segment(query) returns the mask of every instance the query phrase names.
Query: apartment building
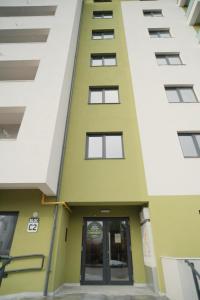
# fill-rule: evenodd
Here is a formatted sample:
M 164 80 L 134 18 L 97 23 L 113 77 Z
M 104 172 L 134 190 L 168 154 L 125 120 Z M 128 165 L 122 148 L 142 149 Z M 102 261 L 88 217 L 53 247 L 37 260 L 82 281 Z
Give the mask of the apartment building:
M 56 290 L 65 283 L 87 285 L 120 285 L 149 286 L 158 294 L 165 294 L 172 300 L 198 299 L 191 264 L 200 272 L 200 246 L 198 235 L 200 224 L 200 105 L 200 81 L 199 77 L 200 61 L 200 0 L 166 0 L 109 0 L 0 0 L 0 172 L 0 254 L 1 264 L 6 264 L 1 281 L 0 294 L 16 294 L 22 292 L 39 292 L 45 295 Z

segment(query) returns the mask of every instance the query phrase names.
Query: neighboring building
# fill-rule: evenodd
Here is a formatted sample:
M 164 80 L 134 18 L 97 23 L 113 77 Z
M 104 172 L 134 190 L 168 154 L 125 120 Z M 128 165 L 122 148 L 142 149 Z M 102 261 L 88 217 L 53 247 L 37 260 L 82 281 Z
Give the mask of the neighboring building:
M 167 0 L 148 1 L 92 0 L 20 0 L 0 0 L 0 211 L 0 255 L 20 256 L 31 255 L 11 262 L 5 270 L 39 268 L 42 256 L 30 256 L 38 254 L 44 255 L 44 265 L 41 270 L 11 273 L 2 282 L 0 289 L 2 295 L 23 292 L 41 292 L 54 291 L 64 283 L 134 285 L 141 286 L 148 284 L 158 293 L 165 293 L 173 299 L 197 299 L 191 270 L 184 258 L 196 263 L 195 267 L 200 270 L 200 245 L 198 235 L 200 224 L 200 67 L 200 0 L 185 1 Z

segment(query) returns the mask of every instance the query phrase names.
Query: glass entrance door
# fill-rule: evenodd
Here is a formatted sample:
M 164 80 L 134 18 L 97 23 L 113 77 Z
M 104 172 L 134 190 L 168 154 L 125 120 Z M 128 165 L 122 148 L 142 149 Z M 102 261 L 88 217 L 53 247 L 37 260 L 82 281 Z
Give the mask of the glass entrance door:
M 132 262 L 130 248 L 130 235 L 128 218 L 84 218 L 83 238 L 82 257 L 81 280 L 81 284 L 133 284 L 132 273 Z

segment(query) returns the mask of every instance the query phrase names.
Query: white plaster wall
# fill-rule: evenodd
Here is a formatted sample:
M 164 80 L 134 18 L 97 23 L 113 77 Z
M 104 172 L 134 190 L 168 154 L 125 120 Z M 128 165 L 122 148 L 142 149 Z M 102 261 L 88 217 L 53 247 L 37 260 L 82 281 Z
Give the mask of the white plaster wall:
M 17 5 L 58 5 L 55 16 L 35 17 L 7 17 L 0 18 L 0 29 L 33 28 L 50 28 L 50 32 L 47 43 L 13 44 L 0 44 L 0 60 L 23 60 L 40 59 L 39 67 L 34 81 L 14 81 L 0 82 L 0 107 L 25 107 L 25 112 L 18 136 L 17 140 L 13 141 L 0 141 L 0 163 L 1 167 L 0 178 L 0 188 L 38 188 L 50 196 L 56 194 L 63 140 L 64 131 L 67 114 L 72 75 L 81 9 L 81 0 L 31 0 L 27 1 L 17 0 L 0 0 L 0 6 Z
M 200 103 L 168 103 L 167 97 L 164 89 L 164 85 L 177 84 L 193 84 L 195 92 L 200 102 L 200 79 L 199 75 L 200 65 L 200 50 L 194 29 L 188 26 L 184 11 L 176 4 L 176 0 L 160 0 L 156 1 L 132 1 L 122 2 L 122 9 L 128 54 L 132 79 L 138 122 L 141 143 L 148 191 L 149 195 L 194 195 L 200 193 L 200 158 L 192 158 L 188 159 L 184 158 L 182 152 L 177 134 L 178 131 L 200 131 Z M 158 66 L 155 57 L 155 52 L 179 52 L 184 64 L 183 66 Z M 161 39 L 150 38 L 148 34 L 148 28 L 169 28 L 173 37 Z M 143 17 L 142 9 L 155 9 L 163 9 L 163 17 Z
M 198 300 L 198 298 L 197 294 L 193 277 L 191 269 L 185 262 L 184 260 L 178 260 L 178 265 L 180 276 L 181 283 L 184 297 L 183 299 L 186 300 L 190 299 L 191 300 Z M 199 258 L 195 259 L 189 258 L 190 263 L 194 263 L 195 268 L 199 273 L 200 269 L 200 260 Z M 197 279 L 199 282 L 200 285 L 200 281 Z
M 198 258 L 192 258 L 184 257 L 186 258 L 167 257 L 163 257 L 161 258 L 162 264 L 164 277 L 165 281 L 166 295 L 172 300 L 198 300 L 198 299 L 194 282 L 191 269 L 186 263 L 185 260 L 186 259 L 193 263 L 194 263 L 195 268 L 199 273 L 200 267 L 200 259 Z
M 162 260 L 163 273 L 165 281 L 166 295 L 167 296 L 172 300 L 184 300 L 184 297 L 182 288 L 180 275 L 178 265 L 178 261 L 175 259 L 164 257 L 163 256 L 161 262 Z

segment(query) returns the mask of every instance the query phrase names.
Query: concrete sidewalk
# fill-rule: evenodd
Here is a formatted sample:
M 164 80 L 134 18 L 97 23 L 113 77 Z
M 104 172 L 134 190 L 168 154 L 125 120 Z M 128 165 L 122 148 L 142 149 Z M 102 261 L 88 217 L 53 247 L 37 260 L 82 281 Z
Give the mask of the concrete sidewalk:
M 53 295 L 49 295 L 49 297 L 42 297 L 41 294 L 33 293 L 26 293 L 15 295 L 1 296 L 0 300 L 45 300 L 43 299 L 50 300 L 170 300 L 164 296 L 159 296 L 152 292 L 152 290 L 147 287 L 129 286 L 89 286 L 71 285 L 65 284 L 58 290 Z
M 79 286 L 75 286 L 66 284 L 61 287 L 57 292 L 54 297 L 54 299 L 71 300 L 167 300 L 166 297 L 157 296 L 152 290 L 147 287 L 131 286 Z

